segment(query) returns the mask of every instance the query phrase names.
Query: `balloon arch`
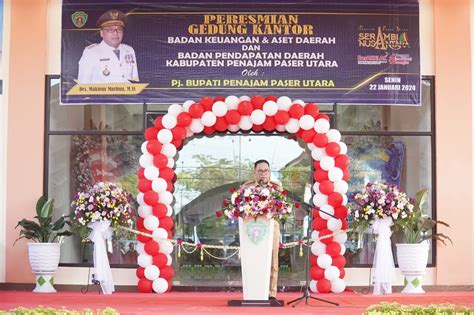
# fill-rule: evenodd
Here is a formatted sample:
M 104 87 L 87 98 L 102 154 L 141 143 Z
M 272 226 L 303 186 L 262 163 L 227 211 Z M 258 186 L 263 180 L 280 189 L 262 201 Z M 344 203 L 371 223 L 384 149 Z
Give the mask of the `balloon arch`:
M 328 213 L 335 215 L 337 219 L 313 209 L 311 256 L 310 289 L 314 292 L 326 293 L 331 292 L 339 293 L 345 290 L 344 276 L 346 232 L 347 226 L 347 197 L 349 173 L 347 169 L 349 162 L 347 155 L 347 147 L 341 140 L 341 135 L 338 130 L 330 129 L 329 117 L 325 113 L 320 113 L 317 105 L 299 100 L 292 100 L 288 97 L 236 96 L 213 98 L 205 97 L 197 102 L 189 100 L 180 105 L 172 104 L 166 114 L 157 118 L 153 127 L 146 129 L 138 173 L 138 210 L 137 229 L 143 232 L 152 234 L 153 238 L 138 234 L 138 268 L 136 273 L 139 279 L 138 288 L 140 292 L 166 293 L 171 289 L 171 280 L 175 273 L 171 266 L 173 246 L 171 241 L 173 224 L 172 213 L 173 191 L 176 178 L 173 168 L 175 164 L 174 157 L 185 139 L 200 133 L 211 135 L 215 133 L 236 132 L 240 130 L 259 132 L 284 132 L 296 135 L 306 143 L 314 160 L 313 204 Z M 340 232 L 331 237 L 319 240 L 319 237 Z

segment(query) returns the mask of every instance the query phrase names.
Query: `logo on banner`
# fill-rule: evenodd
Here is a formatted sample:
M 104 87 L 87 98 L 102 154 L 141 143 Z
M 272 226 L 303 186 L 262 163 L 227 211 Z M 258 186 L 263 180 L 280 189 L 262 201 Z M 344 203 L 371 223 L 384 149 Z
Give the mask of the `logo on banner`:
M 378 26 L 376 29 L 372 28 L 365 28 L 362 24 L 359 28 L 358 41 L 359 47 L 368 48 L 373 48 L 377 50 L 388 50 L 386 49 L 398 50 L 404 48 L 410 48 L 409 38 L 408 31 L 399 27 L 389 28 L 385 26 Z
M 75 27 L 76 26 L 78 28 L 82 28 L 86 23 L 88 18 L 88 14 L 82 11 L 76 11 L 78 12 L 74 12 L 71 16 L 72 21 Z
M 254 245 L 257 245 L 263 240 L 267 233 L 267 226 L 265 223 L 258 221 L 251 221 L 246 225 L 246 229 L 247 235 L 251 241 Z

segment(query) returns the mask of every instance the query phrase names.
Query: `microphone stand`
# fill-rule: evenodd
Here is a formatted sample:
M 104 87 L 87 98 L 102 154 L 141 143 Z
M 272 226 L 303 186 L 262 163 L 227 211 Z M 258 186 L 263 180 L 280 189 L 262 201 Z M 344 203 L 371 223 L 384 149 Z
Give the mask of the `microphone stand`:
M 309 289 L 309 263 L 310 247 L 309 243 L 310 237 L 310 230 L 312 230 L 311 225 L 312 218 L 311 211 L 312 208 L 309 207 L 307 211 L 308 217 L 308 226 L 306 235 L 307 243 L 306 257 L 304 271 L 305 269 L 305 289 L 302 296 L 298 298 L 291 301 L 287 302 L 287 306 L 293 303 L 292 307 L 296 307 L 304 298 L 306 306 L 308 303 L 308 299 L 312 299 L 331 304 L 338 306 L 340 305 L 334 302 L 319 298 L 314 297 L 310 294 Z M 318 212 L 319 211 L 328 215 L 334 218 L 339 219 L 335 216 L 329 213 L 318 208 Z

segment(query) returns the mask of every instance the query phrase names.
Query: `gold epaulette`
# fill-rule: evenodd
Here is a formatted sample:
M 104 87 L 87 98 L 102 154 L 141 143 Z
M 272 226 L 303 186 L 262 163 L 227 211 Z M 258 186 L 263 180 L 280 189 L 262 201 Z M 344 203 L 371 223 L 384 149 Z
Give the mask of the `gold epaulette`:
M 88 49 L 92 48 L 98 45 L 97 43 L 94 43 L 86 47 Z

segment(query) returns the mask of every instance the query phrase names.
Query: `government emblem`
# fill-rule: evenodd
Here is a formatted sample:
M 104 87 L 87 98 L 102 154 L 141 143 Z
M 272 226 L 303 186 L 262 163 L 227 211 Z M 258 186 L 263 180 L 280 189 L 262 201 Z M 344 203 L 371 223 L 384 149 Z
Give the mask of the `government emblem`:
M 246 226 L 246 231 L 247 235 L 251 241 L 254 245 L 257 245 L 263 240 L 267 233 L 267 226 L 265 223 L 258 221 L 250 221 Z
M 78 12 L 74 12 L 71 16 L 72 21 L 75 27 L 76 26 L 78 28 L 82 28 L 86 23 L 88 18 L 88 14 L 82 11 L 76 11 Z

